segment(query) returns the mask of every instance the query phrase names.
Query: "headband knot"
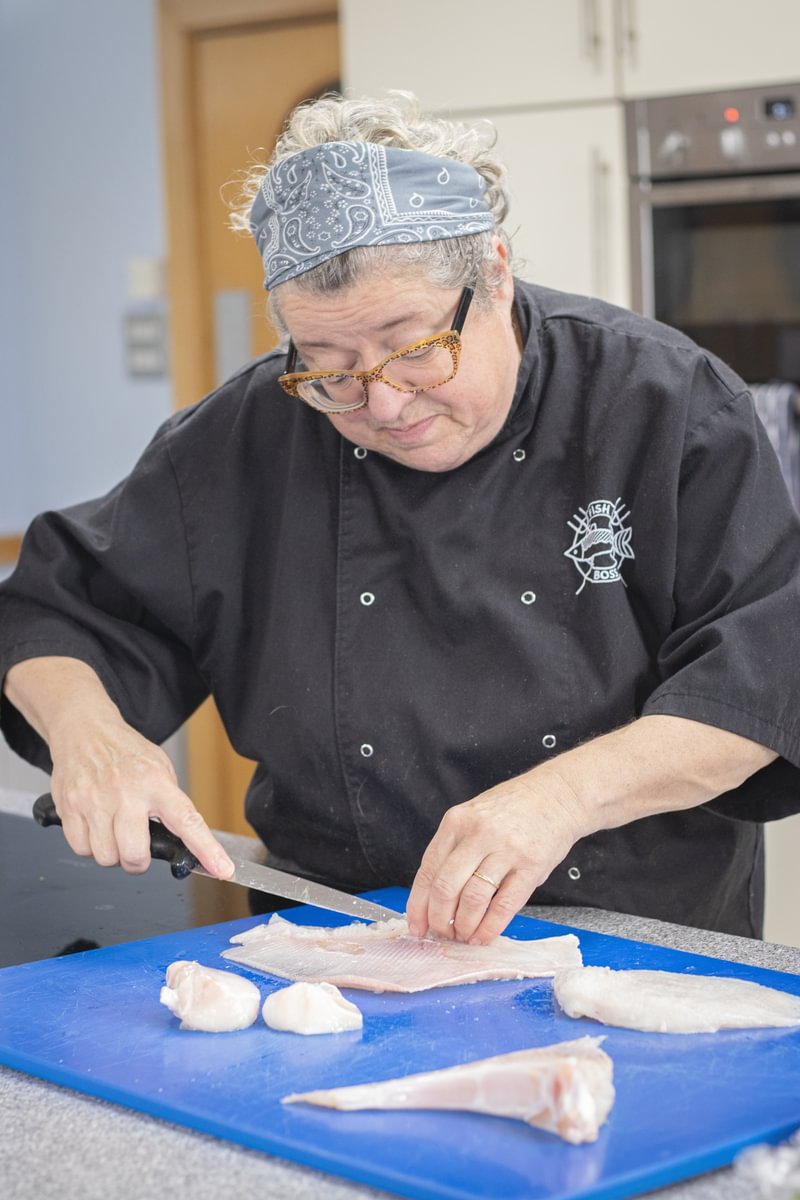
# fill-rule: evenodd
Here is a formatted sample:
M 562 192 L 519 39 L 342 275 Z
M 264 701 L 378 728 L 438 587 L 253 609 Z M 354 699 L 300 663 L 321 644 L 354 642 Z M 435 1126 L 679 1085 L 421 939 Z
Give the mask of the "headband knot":
M 432 241 L 464 236 L 492 230 L 495 222 L 485 198 L 485 179 L 471 166 L 453 159 L 374 143 L 351 141 L 319 144 L 281 160 L 266 173 L 249 213 L 251 228 L 264 264 L 265 288 L 271 289 L 355 247 Z

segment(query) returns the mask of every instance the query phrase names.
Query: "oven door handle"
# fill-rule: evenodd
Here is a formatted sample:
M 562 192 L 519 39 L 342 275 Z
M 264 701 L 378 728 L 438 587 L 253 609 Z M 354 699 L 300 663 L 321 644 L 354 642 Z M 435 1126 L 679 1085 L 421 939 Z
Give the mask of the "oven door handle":
M 661 207 L 697 204 L 732 203 L 753 200 L 791 198 L 800 197 L 800 172 L 773 175 L 756 174 L 733 177 L 687 179 L 674 181 L 663 181 L 655 177 L 647 182 L 647 203 L 654 207 Z

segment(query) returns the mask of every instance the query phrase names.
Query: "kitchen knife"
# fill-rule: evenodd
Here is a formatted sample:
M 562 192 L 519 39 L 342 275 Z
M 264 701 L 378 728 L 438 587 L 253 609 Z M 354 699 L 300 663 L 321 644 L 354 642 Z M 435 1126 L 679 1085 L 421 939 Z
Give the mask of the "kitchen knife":
M 232 882 L 290 900 L 354 917 L 375 921 L 397 918 L 400 914 L 386 907 L 295 875 L 246 860 L 228 853 L 235 866 L 235 873 L 231 878 L 220 882 Z M 160 822 L 150 819 L 150 856 L 169 862 L 172 874 L 177 879 L 182 879 L 192 872 L 216 879 L 200 865 L 198 860 L 179 838 Z M 41 826 L 62 825 L 50 793 L 38 797 L 33 806 L 33 817 Z

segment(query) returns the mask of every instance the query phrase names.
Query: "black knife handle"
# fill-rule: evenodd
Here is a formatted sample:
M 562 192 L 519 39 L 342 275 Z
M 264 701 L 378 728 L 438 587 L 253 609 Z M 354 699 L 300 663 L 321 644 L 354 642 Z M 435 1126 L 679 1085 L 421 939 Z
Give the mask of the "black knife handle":
M 153 858 L 164 860 L 169 863 L 171 872 L 176 879 L 180 880 L 185 878 L 199 865 L 199 861 L 178 836 L 173 833 L 162 823 L 150 819 L 149 823 L 150 837 L 150 853 Z
M 151 857 L 169 862 L 171 872 L 176 879 L 184 879 L 199 865 L 199 861 L 180 839 L 161 823 L 150 819 L 149 824 Z M 43 827 L 62 824 L 51 795 L 47 793 L 38 797 L 33 806 L 33 817 Z
M 61 820 L 57 813 L 51 794 L 47 793 L 38 797 L 33 806 L 33 814 L 34 818 L 41 826 L 46 827 L 53 825 L 62 825 Z

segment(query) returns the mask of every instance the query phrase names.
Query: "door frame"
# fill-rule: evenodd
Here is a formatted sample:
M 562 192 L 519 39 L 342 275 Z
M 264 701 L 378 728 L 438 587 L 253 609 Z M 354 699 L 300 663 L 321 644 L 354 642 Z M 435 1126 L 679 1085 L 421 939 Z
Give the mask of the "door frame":
M 169 311 L 169 334 L 173 406 L 178 409 L 197 402 L 213 384 L 205 374 L 206 356 L 196 353 L 197 339 L 204 335 L 204 289 L 207 284 L 197 250 L 200 234 L 200 216 L 196 185 L 198 169 L 193 112 L 193 43 L 198 35 L 216 31 L 235 32 L 281 22 L 338 18 L 338 0 L 158 0 L 158 47 L 161 99 L 162 157 L 167 254 L 166 283 Z M 214 706 L 206 701 L 187 723 L 186 762 L 189 788 L 211 827 L 253 835 L 241 810 L 231 811 L 228 788 L 231 751 Z
M 193 37 L 204 32 L 239 29 L 279 21 L 338 16 L 338 0 L 224 0 L 158 0 L 158 38 L 161 97 L 162 151 L 167 248 L 166 281 L 170 313 L 169 332 L 172 390 L 176 409 L 197 402 L 207 390 L 202 357 L 194 352 L 197 335 L 203 326 L 203 279 L 196 250 L 199 234 L 199 218 L 195 185 L 197 165 L 195 161 L 192 110 L 191 45 Z
M 15 563 L 19 556 L 21 545 L 22 535 L 14 534 L 9 534 L 5 535 L 0 535 L 0 566 Z

